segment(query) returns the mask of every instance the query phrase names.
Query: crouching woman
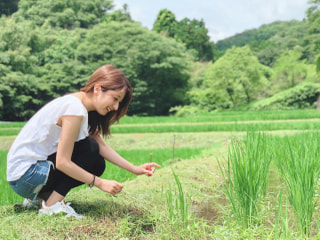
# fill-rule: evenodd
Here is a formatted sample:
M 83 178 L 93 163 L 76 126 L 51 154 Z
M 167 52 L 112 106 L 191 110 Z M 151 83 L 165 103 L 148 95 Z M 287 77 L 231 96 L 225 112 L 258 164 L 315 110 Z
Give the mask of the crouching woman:
M 91 76 L 86 85 L 79 91 L 56 98 L 41 108 L 25 125 L 16 138 L 7 155 L 7 180 L 14 191 L 25 198 L 24 205 L 29 206 L 35 203 L 36 198 L 41 200 L 39 213 L 52 215 L 61 212 L 65 212 L 67 216 L 82 217 L 68 204 L 64 200 L 68 192 L 73 188 L 85 183 L 95 186 L 103 191 L 114 195 L 122 191 L 123 185 L 115 181 L 100 178 L 105 169 L 105 159 L 114 164 L 134 174 L 152 176 L 158 164 L 154 163 L 148 163 L 138 166 L 132 164 L 123 158 L 107 145 L 100 134 L 107 137 L 110 133 L 110 126 L 126 114 L 132 95 L 132 87 L 123 72 L 111 65 L 104 65 L 97 69 Z

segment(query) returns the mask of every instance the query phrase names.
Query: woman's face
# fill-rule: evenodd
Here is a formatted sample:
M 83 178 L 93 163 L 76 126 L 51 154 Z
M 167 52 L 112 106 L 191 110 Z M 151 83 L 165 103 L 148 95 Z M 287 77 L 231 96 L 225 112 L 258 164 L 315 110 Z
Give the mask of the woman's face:
M 112 111 L 117 111 L 119 107 L 120 102 L 124 99 L 126 93 L 126 89 L 125 88 L 117 90 L 108 90 L 101 86 L 95 86 L 94 90 L 96 95 L 95 107 L 97 112 L 101 115 L 103 115 L 103 116 Z

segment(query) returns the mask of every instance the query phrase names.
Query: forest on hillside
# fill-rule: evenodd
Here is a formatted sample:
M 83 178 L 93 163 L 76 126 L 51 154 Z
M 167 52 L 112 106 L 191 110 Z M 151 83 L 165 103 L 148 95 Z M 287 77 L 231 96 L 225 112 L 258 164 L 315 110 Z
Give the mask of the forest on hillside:
M 0 120 L 13 121 L 26 120 L 44 104 L 53 98 L 80 89 L 86 82 L 93 71 L 103 64 L 113 64 L 124 72 L 132 84 L 134 92 L 133 100 L 127 114 L 148 116 L 175 114 L 181 116 L 189 114 L 227 109 L 247 110 L 309 108 L 316 108 L 319 93 L 320 73 L 320 0 L 310 0 L 304 21 L 276 22 L 253 29 L 215 43 L 211 41 L 203 20 L 185 18 L 178 22 L 174 13 L 167 9 L 162 9 L 155 18 L 153 29 L 149 30 L 132 20 L 127 3 L 120 9 L 115 9 L 112 0 L 67 0 L 63 1 L 47 0 L 24 0 L 6 1 L 0 0 Z

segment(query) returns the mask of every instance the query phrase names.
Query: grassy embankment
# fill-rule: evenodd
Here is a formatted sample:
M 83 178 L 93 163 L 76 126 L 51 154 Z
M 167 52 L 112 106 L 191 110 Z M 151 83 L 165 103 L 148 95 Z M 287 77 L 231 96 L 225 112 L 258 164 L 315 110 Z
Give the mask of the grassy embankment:
M 243 139 L 247 131 L 265 131 L 268 136 L 268 152 L 277 152 L 275 159 L 285 159 L 287 155 L 281 152 L 281 140 L 270 140 L 272 136 L 286 136 L 290 139 L 300 132 L 315 132 L 320 129 L 318 120 L 320 115 L 317 111 L 283 111 L 279 112 L 244 113 L 230 112 L 201 115 L 196 117 L 180 118 L 167 117 L 155 118 L 141 118 L 135 117 L 125 118 L 112 129 L 113 136 L 106 141 L 127 159 L 137 164 L 149 161 L 156 161 L 163 166 L 150 178 L 143 176 L 137 177 L 109 164 L 103 177 L 124 182 L 125 188 L 117 197 L 113 197 L 96 189 L 91 190 L 84 188 L 71 192 L 67 197 L 77 211 L 87 216 L 85 220 L 66 219 L 62 216 L 50 217 L 40 217 L 35 210 L 27 210 L 15 203 L 23 201 L 8 186 L 5 180 L 5 156 L 10 145 L 23 123 L 0 124 L 0 170 L 1 201 L 0 214 L 0 239 L 53 239 L 205 239 L 264 239 L 305 238 L 303 231 L 307 230 L 310 238 L 319 238 L 319 208 L 317 204 L 311 207 L 306 218 L 297 216 L 295 209 L 291 202 L 295 195 L 285 187 L 294 180 L 289 175 L 282 177 L 279 161 L 271 160 L 266 181 L 266 192 L 259 195 L 255 216 L 249 216 L 249 223 L 238 217 L 232 206 L 241 207 L 237 197 L 226 195 L 226 184 L 217 162 L 222 166 L 237 160 L 237 156 L 230 151 L 231 147 L 236 147 L 232 139 Z M 318 192 L 318 184 L 308 184 L 312 187 L 308 191 L 314 201 Z M 258 146 L 255 142 L 249 146 L 247 141 L 247 147 Z M 233 172 L 231 167 L 227 173 Z M 308 222 L 311 214 L 312 222 Z M 255 163 L 255 157 L 250 159 Z M 232 191 L 238 190 L 233 186 Z

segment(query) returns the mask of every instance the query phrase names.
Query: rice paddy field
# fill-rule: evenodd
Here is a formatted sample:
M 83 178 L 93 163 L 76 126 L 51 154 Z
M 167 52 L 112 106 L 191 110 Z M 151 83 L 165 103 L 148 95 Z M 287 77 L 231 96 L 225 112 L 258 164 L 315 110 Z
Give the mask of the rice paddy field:
M 0 239 L 26 239 L 30 238 L 49 239 L 53 236 L 57 239 L 320 239 L 320 210 L 319 206 L 320 180 L 320 111 L 312 110 L 244 112 L 218 112 L 182 118 L 176 117 L 126 117 L 112 127 L 112 136 L 104 140 L 122 156 L 136 165 L 151 161 L 156 162 L 162 166 L 152 178 L 137 177 L 109 163 L 103 177 L 125 183 L 127 189 L 117 197 L 108 196 L 97 189 L 89 192 L 85 186 L 70 192 L 70 200 L 76 203 L 77 211 L 88 215 L 88 219 L 75 225 L 74 221 L 63 220 L 65 229 L 51 226 L 62 218 L 46 219 L 39 218 L 36 211 L 25 211 L 19 204 L 24 200 L 13 192 L 6 181 L 6 154 L 13 140 L 25 123 L 21 122 L 0 123 L 0 216 L 2 220 L 0 224 Z M 21 222 L 30 223 L 30 218 L 33 226 L 30 230 L 21 227 Z M 98 209 L 92 207 L 92 200 L 96 204 L 105 201 Z M 108 226 L 108 231 L 102 223 Z M 96 220 L 101 223 L 97 225 Z

